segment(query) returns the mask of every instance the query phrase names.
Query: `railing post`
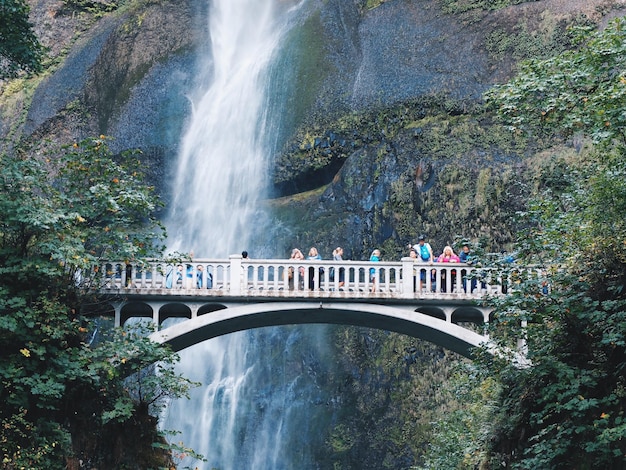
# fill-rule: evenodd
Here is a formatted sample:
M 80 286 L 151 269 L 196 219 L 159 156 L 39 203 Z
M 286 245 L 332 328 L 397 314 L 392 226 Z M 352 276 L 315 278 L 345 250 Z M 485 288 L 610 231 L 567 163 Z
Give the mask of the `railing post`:
M 413 258 L 409 257 L 404 257 L 401 259 L 402 265 L 402 275 L 400 296 L 403 298 L 414 298 L 414 286 L 416 282 L 414 270 L 415 263 Z
M 526 357 L 528 353 L 528 348 L 526 339 L 527 335 L 527 320 L 521 320 L 521 331 L 522 329 L 521 337 L 517 341 L 517 348 L 519 353 L 524 357 Z
M 114 326 L 117 327 L 121 327 L 121 309 L 122 305 L 118 303 L 119 304 L 115 304 L 114 309 L 115 313 L 114 322 Z
M 229 285 L 230 295 L 241 295 L 242 287 L 242 255 L 230 255 L 230 276 Z

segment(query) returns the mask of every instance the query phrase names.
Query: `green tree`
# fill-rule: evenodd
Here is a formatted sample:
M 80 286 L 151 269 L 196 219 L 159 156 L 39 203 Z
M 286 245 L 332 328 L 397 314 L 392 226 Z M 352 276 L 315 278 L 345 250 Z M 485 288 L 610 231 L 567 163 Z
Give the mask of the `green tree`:
M 21 70 L 30 73 L 39 73 L 42 69 L 42 61 L 45 55 L 45 49 L 38 40 L 29 21 L 29 14 L 30 8 L 24 0 L 0 0 L 0 78 L 8 78 L 16 76 Z
M 0 384 L 0 446 L 4 468 L 46 469 L 76 467 L 79 459 L 97 468 L 156 468 L 170 465 L 171 458 L 156 428 L 155 407 L 167 396 L 185 396 L 191 384 L 172 370 L 178 357 L 168 349 L 148 341 L 145 331 L 119 331 L 97 345 L 90 345 L 92 332 L 91 321 L 80 313 L 85 304 L 97 305 L 99 298 L 92 294 L 101 274 L 95 268 L 106 258 L 124 259 L 138 263 L 142 257 L 160 253 L 164 230 L 155 216 L 160 204 L 151 187 L 144 185 L 137 155 L 131 154 L 113 157 L 102 135 L 67 147 L 59 153 L 45 155 L 33 149 L 1 156 L 0 197 Z M 152 443 L 160 443 L 159 451 L 153 450 Z
M 502 389 L 494 432 L 491 436 L 494 468 L 504 463 L 510 468 L 573 469 L 622 469 L 626 464 L 626 295 L 624 288 L 626 280 L 626 149 L 624 145 L 624 43 L 623 21 L 615 20 L 605 30 L 588 35 L 578 50 L 565 53 L 553 59 L 526 63 L 518 77 L 488 94 L 488 100 L 513 130 L 536 136 L 538 132 L 553 139 L 578 133 L 591 138 L 595 146 L 577 156 L 545 163 L 542 173 L 544 184 L 543 191 L 522 215 L 528 228 L 518 242 L 520 257 L 523 263 L 539 263 L 545 267 L 541 277 L 520 278 L 515 292 L 497 304 L 493 338 L 519 335 L 519 321 L 528 321 L 526 332 L 532 367 L 521 370 L 500 362 L 490 364 L 488 371 L 500 378 Z M 560 168 L 558 181 L 554 177 L 554 168 Z

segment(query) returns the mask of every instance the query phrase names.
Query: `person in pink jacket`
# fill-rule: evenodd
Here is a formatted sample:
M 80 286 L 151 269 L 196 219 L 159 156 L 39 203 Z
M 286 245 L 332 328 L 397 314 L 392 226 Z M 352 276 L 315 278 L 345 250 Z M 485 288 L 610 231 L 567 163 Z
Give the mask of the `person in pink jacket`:
M 449 246 L 445 246 L 445 247 L 442 253 L 436 260 L 436 262 L 460 262 L 459 256 L 454 253 L 453 249 Z M 441 291 L 444 292 L 446 291 L 446 270 L 441 271 Z M 456 278 L 456 270 L 451 270 L 452 282 L 452 291 L 454 291 L 454 286 Z
M 455 254 L 453 250 L 450 246 L 446 246 L 443 251 L 441 255 L 437 258 L 436 262 L 460 262 L 460 260 L 459 256 Z

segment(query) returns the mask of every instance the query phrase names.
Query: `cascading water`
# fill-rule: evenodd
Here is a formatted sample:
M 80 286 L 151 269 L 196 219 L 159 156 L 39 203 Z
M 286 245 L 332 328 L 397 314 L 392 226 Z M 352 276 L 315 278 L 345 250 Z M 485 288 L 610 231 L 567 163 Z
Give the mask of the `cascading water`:
M 270 151 L 267 127 L 267 78 L 282 35 L 288 27 L 295 9 L 294 3 L 283 0 L 211 0 L 208 29 L 211 44 L 206 53 L 206 64 L 200 81 L 199 99 L 193 103 L 192 116 L 182 143 L 172 190 L 173 198 L 167 224 L 170 235 L 169 249 L 193 253 L 197 257 L 223 257 L 240 252 L 247 247 L 253 232 L 250 227 L 258 226 L 258 201 L 263 198 L 267 179 L 267 155 Z
M 183 139 L 172 190 L 172 208 L 167 223 L 172 251 L 193 252 L 195 257 L 225 257 L 250 248 L 262 214 L 258 201 L 263 199 L 271 143 L 267 137 L 273 124 L 269 115 L 268 97 L 270 70 L 281 41 L 299 7 L 306 1 L 266 0 L 212 0 L 209 16 L 210 46 L 207 55 L 206 77 L 200 79 L 207 87 L 199 91 L 187 132 Z M 327 405 L 320 413 L 311 409 L 310 403 L 330 403 L 316 382 L 315 364 L 326 353 L 324 327 L 309 326 L 305 336 L 299 328 L 270 328 L 233 334 L 207 341 L 182 352 L 179 370 L 187 377 L 204 385 L 192 392 L 191 400 L 177 400 L 169 405 L 163 420 L 164 428 L 182 432 L 174 440 L 180 440 L 209 460 L 203 467 L 199 462 L 182 461 L 180 467 L 228 470 L 295 468 L 314 468 L 313 443 L 322 436 L 319 429 L 328 427 Z

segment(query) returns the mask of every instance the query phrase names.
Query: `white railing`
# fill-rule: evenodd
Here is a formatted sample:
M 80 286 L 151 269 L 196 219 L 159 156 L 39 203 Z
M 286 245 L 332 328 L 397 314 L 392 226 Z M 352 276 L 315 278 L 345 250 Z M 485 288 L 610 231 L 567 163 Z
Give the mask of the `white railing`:
M 463 263 L 415 263 L 413 258 L 404 258 L 400 261 L 392 262 L 301 260 L 251 260 L 235 254 L 228 259 L 201 259 L 175 264 L 169 264 L 163 261 L 153 261 L 141 264 L 117 262 L 104 263 L 100 268 L 103 291 L 123 290 L 129 293 L 163 295 L 181 294 L 199 296 L 323 296 L 389 296 L 401 298 L 426 298 L 431 297 L 480 298 L 485 295 L 506 293 L 514 281 L 510 277 L 505 280 L 496 276 L 494 271 L 483 270 Z

